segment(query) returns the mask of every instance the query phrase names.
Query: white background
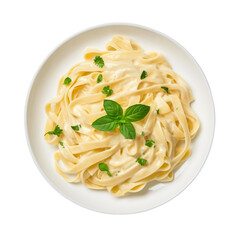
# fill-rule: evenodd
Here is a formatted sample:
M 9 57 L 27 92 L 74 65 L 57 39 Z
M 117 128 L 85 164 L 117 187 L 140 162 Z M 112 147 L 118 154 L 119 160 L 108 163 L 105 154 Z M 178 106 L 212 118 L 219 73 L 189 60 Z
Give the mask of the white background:
M 66 1 L 55 0 L 27 1 L 0 1 L 0 69 L 1 73 L 0 90 L 0 127 L 1 131 L 0 146 L 1 151 L 0 174 L 0 239 L 124 239 L 240 239 L 239 225 L 240 205 L 240 160 L 239 153 L 240 143 L 239 139 L 240 131 L 239 117 L 240 103 L 240 29 L 239 25 L 240 19 L 238 1 L 204 0 L 199 1 L 175 0 L 158 1 L 154 0 L 141 1 L 129 0 L 113 1 L 108 0 Z M 216 109 L 216 130 L 212 149 L 206 163 L 197 178 L 187 189 L 174 199 L 162 206 L 143 213 L 128 215 L 110 215 L 98 213 L 79 207 L 60 195 L 45 181 L 32 161 L 25 139 L 24 124 L 24 105 L 29 85 L 36 71 L 49 52 L 70 36 L 88 27 L 108 22 L 130 22 L 144 25 L 160 31 L 175 39 L 193 55 L 204 71 L 211 87 Z

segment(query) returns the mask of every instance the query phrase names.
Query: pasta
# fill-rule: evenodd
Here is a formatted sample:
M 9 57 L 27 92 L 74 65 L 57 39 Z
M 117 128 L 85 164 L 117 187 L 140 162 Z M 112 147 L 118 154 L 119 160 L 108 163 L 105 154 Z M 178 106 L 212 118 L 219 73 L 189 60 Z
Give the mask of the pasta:
M 65 180 L 72 183 L 81 182 L 91 189 L 106 189 L 115 196 L 123 196 L 129 192 L 138 192 L 144 188 L 148 182 L 155 180 L 162 182 L 169 182 L 173 180 L 175 171 L 188 157 L 191 151 L 190 144 L 199 129 L 199 121 L 191 106 L 193 99 L 191 91 L 184 79 L 174 72 L 164 56 L 154 52 L 146 53 L 135 43 L 123 36 L 115 36 L 107 43 L 105 51 L 90 48 L 86 50 L 84 61 L 72 67 L 60 80 L 57 93 L 57 97 L 49 101 L 46 106 L 47 120 L 45 130 L 45 139 L 48 143 L 56 146 L 57 150 L 54 157 L 56 170 Z M 103 105 L 105 99 L 113 100 L 119 104 L 124 112 L 131 106 L 137 104 L 149 106 L 150 110 L 143 119 L 132 123 L 136 133 L 135 139 L 126 139 L 117 128 L 112 131 L 100 131 L 93 127 L 93 121 L 106 115 Z M 100 169 L 102 163 L 106 169 Z

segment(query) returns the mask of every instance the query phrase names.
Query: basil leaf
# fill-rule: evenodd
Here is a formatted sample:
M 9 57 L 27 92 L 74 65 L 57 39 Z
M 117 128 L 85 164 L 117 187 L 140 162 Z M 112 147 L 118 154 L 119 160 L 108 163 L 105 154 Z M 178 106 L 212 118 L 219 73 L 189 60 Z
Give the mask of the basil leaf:
M 123 111 L 122 107 L 116 102 L 111 100 L 106 99 L 103 104 L 106 112 L 108 114 L 96 120 L 92 123 L 92 127 L 93 127 L 98 130 L 103 131 L 112 131 L 116 129 L 118 125 L 120 126 L 119 130 L 126 139 L 135 139 L 136 135 L 136 132 L 134 127 L 131 122 L 138 121 L 144 118 L 148 113 L 150 109 L 150 106 L 139 104 L 134 105 L 128 108 L 125 113 L 125 116 L 123 116 Z M 106 86 L 108 89 L 109 91 L 109 86 Z M 142 132 L 143 137 L 144 136 L 144 132 Z
M 105 110 L 107 114 L 108 115 L 112 117 L 121 117 L 123 116 L 123 112 L 122 108 L 117 102 L 110 100 L 104 100 L 104 101 L 103 105 Z
M 100 170 L 102 171 L 106 171 L 109 176 L 112 176 L 110 172 L 109 173 L 109 169 L 107 165 L 108 164 L 103 163 L 99 163 L 99 165 L 98 165 Z
M 118 125 L 118 122 L 114 119 L 107 115 L 105 116 L 104 116 L 96 120 L 92 123 L 92 127 L 93 127 L 98 130 L 103 131 L 112 131 L 116 129 Z
M 125 119 L 126 119 L 132 122 L 138 121 L 143 119 L 148 113 L 150 109 L 150 106 L 145 105 L 141 104 L 136 104 L 134 105 L 129 107 L 125 112 Z
M 131 122 L 128 122 L 124 123 L 120 123 L 120 127 L 119 129 L 123 136 L 127 139 L 135 139 L 136 135 L 135 129 Z

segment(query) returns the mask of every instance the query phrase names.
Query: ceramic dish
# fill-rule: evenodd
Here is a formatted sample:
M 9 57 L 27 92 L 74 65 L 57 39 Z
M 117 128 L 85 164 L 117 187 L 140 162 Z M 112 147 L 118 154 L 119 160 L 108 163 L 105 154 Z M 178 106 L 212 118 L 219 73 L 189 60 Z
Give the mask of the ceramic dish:
M 122 214 L 139 212 L 151 209 L 164 203 L 178 195 L 181 192 L 190 184 L 200 171 L 208 155 L 213 140 L 215 119 L 213 99 L 211 93 L 208 83 L 200 67 L 191 55 L 180 45 L 174 40 L 162 33 L 145 27 L 131 24 L 109 24 L 88 29 L 83 31 L 67 40 L 55 49 L 42 64 L 31 84 L 26 102 L 25 123 L 27 140 L 32 157 L 44 177 L 57 191 L 70 200 L 86 208 L 105 213 Z M 104 49 L 106 44 L 115 34 L 126 35 L 142 47 L 145 51 L 152 50 L 162 53 L 170 62 L 175 72 L 182 76 L 190 86 L 196 101 L 191 106 L 199 117 L 201 128 L 198 134 L 192 143 L 192 153 L 188 160 L 176 171 L 174 181 L 167 183 L 159 183 L 155 181 L 148 184 L 141 192 L 130 194 L 125 197 L 119 198 L 113 196 L 106 191 L 91 190 L 87 188 L 82 184 L 71 184 L 66 182 L 56 171 L 54 167 L 54 160 L 53 156 L 55 148 L 45 142 L 43 136 L 46 119 L 45 108 L 47 101 L 55 96 L 59 80 L 63 74 L 74 65 L 82 60 L 84 50 L 88 47 L 95 47 L 100 49 Z

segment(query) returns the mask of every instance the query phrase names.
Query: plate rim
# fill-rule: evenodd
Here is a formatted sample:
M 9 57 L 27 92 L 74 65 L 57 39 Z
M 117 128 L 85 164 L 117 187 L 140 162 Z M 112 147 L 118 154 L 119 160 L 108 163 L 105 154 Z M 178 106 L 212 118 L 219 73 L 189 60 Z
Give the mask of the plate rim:
M 85 28 L 75 33 L 61 41 L 45 56 L 36 69 L 28 88 L 24 108 L 24 128 L 25 136 L 27 144 L 31 157 L 37 168 L 41 174 L 50 186 L 57 192 L 67 199 L 79 206 L 92 211 L 100 213 L 116 215 L 124 215 L 140 213 L 148 211 L 156 208 L 161 206 L 165 204 L 176 197 L 186 189 L 195 179 L 199 175 L 209 156 L 212 146 L 215 134 L 216 122 L 216 113 L 213 95 L 207 78 L 203 71 L 201 67 L 191 53 L 177 41 L 166 34 L 158 30 L 154 29 L 150 27 L 139 24 L 126 22 L 114 22 L 108 23 L 99 24 Z M 130 212 L 124 212 L 120 213 L 101 211 L 88 206 L 82 203 L 81 204 L 76 201 L 63 192 L 63 191 L 52 183 L 39 165 L 36 157 L 32 149 L 28 129 L 28 109 L 29 101 L 33 85 L 38 74 L 47 60 L 65 43 L 86 32 L 96 29 L 104 27 L 110 27 L 112 26 L 128 26 L 145 30 L 155 33 L 162 36 L 168 40 L 172 42 L 185 52 L 197 66 L 204 77 L 206 81 L 207 86 L 211 98 L 211 102 L 213 110 L 212 116 L 213 118 L 213 123 L 210 143 L 208 147 L 208 151 L 204 160 L 201 166 L 198 170 L 194 177 L 189 181 L 187 185 L 166 201 L 162 203 L 157 204 L 156 206 L 148 207 L 144 209 Z

